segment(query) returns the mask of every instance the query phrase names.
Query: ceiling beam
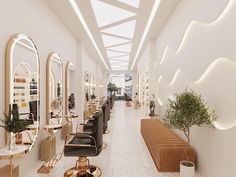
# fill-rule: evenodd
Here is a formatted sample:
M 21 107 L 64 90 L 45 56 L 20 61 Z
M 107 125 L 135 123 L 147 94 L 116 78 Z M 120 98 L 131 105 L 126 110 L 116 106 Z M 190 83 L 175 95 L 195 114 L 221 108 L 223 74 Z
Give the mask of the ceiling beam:
M 127 52 L 114 50 L 112 49 L 107 49 L 107 51 L 116 52 L 117 52 L 129 55 L 129 53 Z
M 118 35 L 112 34 L 105 32 L 101 32 L 101 34 L 109 35 L 115 37 L 124 39 L 132 41 L 132 38 L 130 38 Z
M 108 28 L 110 28 L 114 26 L 120 25 L 121 24 L 126 23 L 130 21 L 136 20 L 137 19 L 137 15 L 133 15 L 135 16 L 132 16 L 128 18 L 123 19 L 119 21 L 113 23 L 100 27 L 100 30 L 104 30 Z
M 138 8 L 135 7 L 119 1 L 115 0 L 99 0 L 101 1 L 111 5 L 114 6 L 124 9 L 128 11 L 130 11 L 134 13 L 138 13 Z
M 106 47 L 107 49 L 113 47 L 120 46 L 120 45 L 133 44 L 130 42 L 123 42 L 125 43 L 114 44 L 116 45 L 111 45 Z

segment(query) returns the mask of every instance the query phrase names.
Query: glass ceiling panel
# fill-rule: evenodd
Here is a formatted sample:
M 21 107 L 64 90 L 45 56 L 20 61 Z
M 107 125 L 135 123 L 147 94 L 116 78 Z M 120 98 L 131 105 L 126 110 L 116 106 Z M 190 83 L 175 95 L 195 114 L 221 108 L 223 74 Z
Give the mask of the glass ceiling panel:
M 132 44 L 130 42 L 129 44 L 121 45 L 113 47 L 107 48 L 110 49 L 118 51 L 125 52 L 126 52 L 130 53 Z
M 111 59 L 108 60 L 122 61 L 129 61 L 129 56 L 125 56 L 121 57 L 118 57 Z
M 133 6 L 137 8 L 139 8 L 140 0 L 117 0 L 119 1 L 127 4 Z
M 107 54 L 108 58 L 110 58 L 122 56 L 124 55 L 124 53 L 112 51 L 107 50 Z
M 100 27 L 116 22 L 130 17 L 135 15 L 136 14 L 129 11 L 119 8 L 103 2 L 96 0 L 90 0 L 92 6 L 96 19 L 98 26 Z
M 112 70 L 127 70 L 129 68 L 127 67 L 112 67 Z
M 110 60 L 110 64 L 112 65 L 113 64 L 121 64 L 128 63 L 128 61 L 122 61 Z
M 102 39 L 105 47 L 106 47 L 122 43 L 129 42 L 129 40 L 124 39 L 111 36 L 102 34 Z
M 108 28 L 104 30 L 101 31 L 104 32 L 112 34 L 121 36 L 131 38 L 133 38 L 134 33 L 135 29 L 136 20 L 135 20 L 128 22 Z

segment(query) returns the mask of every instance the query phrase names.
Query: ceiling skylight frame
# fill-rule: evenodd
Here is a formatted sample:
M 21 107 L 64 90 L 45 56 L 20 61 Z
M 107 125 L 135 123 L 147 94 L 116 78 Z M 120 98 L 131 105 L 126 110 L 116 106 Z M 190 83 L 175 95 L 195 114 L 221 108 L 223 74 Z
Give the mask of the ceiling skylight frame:
M 155 2 L 150 15 L 146 26 L 142 37 L 137 51 L 132 64 L 131 69 L 132 71 L 133 69 L 133 68 L 136 62 L 142 47 L 147 36 L 149 30 L 153 21 L 157 11 L 160 3 L 162 1 L 160 0 L 155 0 Z
M 76 14 L 83 26 L 86 32 L 94 46 L 97 52 L 105 67 L 109 72 L 109 69 L 99 49 L 94 39 L 92 33 L 91 35 L 91 31 L 90 31 L 86 22 L 79 8 L 78 7 L 77 2 L 76 4 L 75 0 L 69 0 L 70 3 Z
M 95 15 L 96 20 L 98 27 L 102 27 L 124 19 L 129 18 L 136 15 L 135 13 L 123 8 L 116 6 L 111 3 L 95 0 L 90 0 L 91 5 Z

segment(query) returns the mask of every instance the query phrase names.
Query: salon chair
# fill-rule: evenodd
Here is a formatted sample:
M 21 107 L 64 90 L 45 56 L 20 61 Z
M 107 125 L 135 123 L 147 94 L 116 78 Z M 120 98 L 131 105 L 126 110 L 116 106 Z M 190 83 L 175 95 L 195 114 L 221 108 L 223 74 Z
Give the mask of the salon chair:
M 108 122 L 110 119 L 110 100 L 108 99 L 107 98 L 106 102 L 108 106 Z
M 109 112 L 109 106 L 106 102 L 105 105 L 104 103 L 102 107 L 103 115 L 103 131 L 104 135 L 106 133 L 108 133 L 108 126 Z
M 102 111 L 98 111 L 93 114 L 93 123 L 92 130 L 91 132 L 83 133 L 79 133 L 67 135 L 67 137 L 65 141 L 64 151 L 64 155 L 68 157 L 79 157 L 79 158 L 76 163 L 75 167 L 74 167 L 70 169 L 65 172 L 64 177 L 94 177 L 101 176 L 101 170 L 97 167 L 93 165 L 90 165 L 89 161 L 87 157 L 90 156 L 98 156 L 102 150 L 103 142 L 103 115 Z

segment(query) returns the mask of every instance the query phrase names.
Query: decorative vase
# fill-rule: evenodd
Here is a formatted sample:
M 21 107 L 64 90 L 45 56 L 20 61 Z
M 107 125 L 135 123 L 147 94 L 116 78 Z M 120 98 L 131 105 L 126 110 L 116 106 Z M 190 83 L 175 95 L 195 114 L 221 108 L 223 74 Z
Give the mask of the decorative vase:
M 16 140 L 16 144 L 22 144 L 22 133 L 16 133 L 15 136 Z
M 9 132 L 8 137 L 7 146 L 8 144 L 8 149 L 9 151 L 13 151 L 16 150 L 15 134 L 13 132 Z
M 181 161 L 180 164 L 180 177 L 195 177 L 195 164 L 193 162 L 187 161 Z

